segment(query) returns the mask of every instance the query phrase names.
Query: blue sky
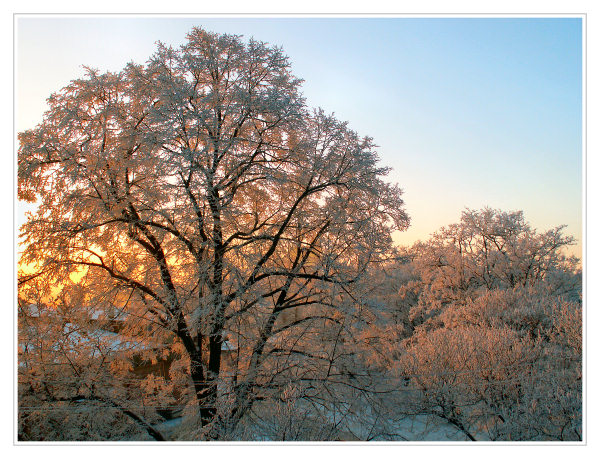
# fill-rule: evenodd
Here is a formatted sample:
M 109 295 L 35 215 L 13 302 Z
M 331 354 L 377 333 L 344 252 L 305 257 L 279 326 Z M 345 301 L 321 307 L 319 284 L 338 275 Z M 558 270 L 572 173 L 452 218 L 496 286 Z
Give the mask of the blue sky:
M 283 47 L 292 64 L 293 74 L 305 80 L 303 91 L 309 105 L 321 107 L 347 122 L 360 134 L 374 137 L 383 164 L 394 168 L 389 178 L 404 188 L 406 208 L 412 219 L 411 229 L 396 237 L 399 243 L 408 244 L 423 238 L 443 225 L 458 221 L 462 209 L 489 206 L 506 210 L 522 210 L 533 226 L 542 230 L 567 223 L 567 232 L 581 241 L 582 215 L 582 95 L 581 19 L 577 18 L 224 18 L 131 18 L 35 17 L 21 16 L 17 21 L 16 47 L 17 91 L 17 131 L 32 127 L 41 119 L 46 97 L 83 73 L 82 64 L 105 70 L 119 70 L 129 61 L 143 62 L 152 54 L 157 40 L 176 46 L 184 42 L 186 33 L 195 25 L 217 32 L 242 34 Z

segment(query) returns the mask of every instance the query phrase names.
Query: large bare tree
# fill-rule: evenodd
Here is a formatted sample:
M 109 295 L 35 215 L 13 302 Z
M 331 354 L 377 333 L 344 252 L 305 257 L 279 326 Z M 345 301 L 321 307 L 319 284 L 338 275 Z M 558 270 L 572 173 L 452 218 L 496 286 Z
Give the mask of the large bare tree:
M 253 40 L 192 29 L 185 44 L 178 50 L 162 45 L 145 65 L 130 64 L 119 73 L 102 73 L 92 70 L 49 98 L 49 109 L 40 125 L 19 135 L 18 180 L 19 198 L 40 205 L 22 228 L 23 253 L 21 261 L 31 269 L 19 279 L 23 295 L 33 284 L 43 297 L 76 278 L 82 307 L 103 308 L 124 321 L 136 321 L 137 336 L 160 337 L 165 347 L 182 350 L 205 438 L 218 438 L 227 426 L 236 425 L 257 400 L 263 400 L 293 381 L 314 384 L 344 377 L 342 357 L 350 359 L 342 347 L 352 342 L 351 326 L 361 315 L 353 285 L 369 265 L 385 259 L 391 247 L 391 232 L 408 227 L 400 189 L 383 181 L 387 169 L 380 167 L 372 140 L 358 135 L 333 117 L 307 108 L 299 91 L 301 81 L 290 74 L 290 64 L 281 50 Z M 236 354 L 230 363 L 224 363 L 223 353 Z

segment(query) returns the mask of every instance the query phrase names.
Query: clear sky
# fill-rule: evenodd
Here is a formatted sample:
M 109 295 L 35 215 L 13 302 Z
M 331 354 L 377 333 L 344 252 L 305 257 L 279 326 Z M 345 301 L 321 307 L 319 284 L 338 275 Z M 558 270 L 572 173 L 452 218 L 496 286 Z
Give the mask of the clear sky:
M 426 237 L 441 226 L 458 221 L 465 207 L 476 209 L 488 206 L 505 210 L 522 210 L 534 227 L 543 230 L 562 224 L 568 225 L 567 232 L 582 241 L 582 28 L 580 18 L 238 18 L 134 18 L 34 17 L 22 16 L 17 20 L 16 43 L 16 131 L 34 127 L 41 119 L 47 96 L 83 74 L 82 65 L 107 70 L 120 70 L 128 61 L 143 62 L 154 52 L 156 40 L 177 46 L 184 42 L 186 33 L 194 26 L 221 33 L 236 33 L 281 46 L 291 61 L 294 75 L 304 79 L 303 91 L 308 104 L 334 113 L 360 134 L 374 137 L 383 164 L 394 168 L 388 179 L 401 185 L 412 225 L 395 239 L 404 245 Z M 574 252 L 581 255 L 581 244 Z

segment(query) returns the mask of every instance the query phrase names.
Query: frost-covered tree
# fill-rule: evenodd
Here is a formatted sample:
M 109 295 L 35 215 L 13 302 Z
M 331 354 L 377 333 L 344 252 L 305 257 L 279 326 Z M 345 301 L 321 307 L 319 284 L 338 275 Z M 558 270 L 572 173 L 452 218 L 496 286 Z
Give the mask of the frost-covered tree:
M 579 305 L 546 298 L 541 300 L 547 308 L 543 330 L 535 336 L 522 332 L 522 325 L 512 320 L 517 314 L 511 315 L 500 303 L 510 304 L 507 291 L 494 296 L 489 295 L 452 317 L 445 317 L 445 326 L 431 330 L 419 330 L 412 338 L 405 341 L 402 355 L 397 364 L 398 375 L 405 380 L 403 397 L 398 400 L 397 412 L 412 415 L 426 415 L 443 419 L 470 440 L 582 440 L 581 337 L 581 311 Z M 531 291 L 518 296 L 520 301 L 530 302 Z M 489 321 L 483 319 L 476 311 L 483 311 Z
M 19 410 L 18 439 L 23 440 L 118 440 L 146 437 L 163 440 L 163 435 L 151 425 L 161 420 L 158 404 L 173 404 L 174 400 L 157 396 L 157 391 L 165 385 L 161 378 L 143 378 L 133 372 L 132 356 L 154 358 L 166 352 L 157 340 L 139 339 L 139 324 L 132 321 L 126 324 L 117 318 L 104 316 L 101 308 L 94 310 L 80 306 L 77 295 L 69 294 L 64 289 L 51 304 L 41 298 L 32 303 L 36 288 L 28 285 L 19 299 L 19 339 L 18 356 Z
M 564 256 L 562 249 L 574 241 L 563 234 L 561 227 L 540 234 L 525 223 L 522 212 L 507 212 L 485 209 L 464 212 L 460 223 L 441 229 L 428 241 L 413 246 L 394 268 L 401 273 L 397 306 L 408 312 L 408 335 L 396 351 L 399 355 L 392 363 L 398 379 L 397 416 L 403 413 L 411 417 L 426 416 L 443 420 L 468 440 L 581 440 L 582 418 L 581 273 L 576 259 Z
M 91 70 L 48 99 L 49 109 L 40 125 L 19 135 L 18 174 L 19 198 L 40 205 L 22 228 L 23 262 L 36 272 L 22 275 L 21 287 L 35 281 L 46 298 L 72 277 L 83 290 L 80 307 L 119 311 L 125 323 L 145 321 L 137 337 L 144 342 L 157 338 L 177 355 L 189 378 L 178 392 L 190 395 L 199 422 L 190 428 L 188 438 L 219 438 L 232 431 L 257 402 L 271 399 L 291 385 L 310 394 L 312 386 L 341 377 L 354 325 L 361 320 L 352 289 L 367 267 L 386 258 L 390 248 L 392 231 L 408 226 L 400 189 L 383 181 L 387 169 L 380 167 L 372 140 L 358 135 L 333 117 L 307 109 L 299 91 L 300 81 L 291 74 L 289 62 L 281 50 L 253 40 L 192 29 L 185 44 L 178 49 L 161 45 L 146 65 L 130 64 L 118 73 L 101 73 Z
M 428 241 L 416 244 L 410 250 L 413 271 L 418 278 L 402 288 L 404 293 L 415 299 L 411 312 L 413 320 L 422 321 L 439 313 L 449 305 L 462 303 L 490 290 L 538 287 L 547 289 L 549 294 L 563 296 L 575 301 L 581 299 L 581 278 L 577 258 L 565 256 L 563 249 L 574 243 L 574 238 L 564 235 L 562 226 L 540 233 L 530 227 L 521 211 L 508 212 L 486 208 L 478 211 L 470 210 L 463 212 L 460 222 L 440 229 Z

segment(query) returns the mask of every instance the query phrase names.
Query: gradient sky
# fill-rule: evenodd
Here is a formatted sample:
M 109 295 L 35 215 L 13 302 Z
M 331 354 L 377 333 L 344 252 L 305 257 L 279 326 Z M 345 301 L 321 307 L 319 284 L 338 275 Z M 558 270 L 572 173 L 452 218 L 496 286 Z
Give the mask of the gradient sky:
M 426 238 L 441 226 L 458 221 L 464 208 L 478 209 L 487 206 L 504 210 L 523 210 L 528 221 L 540 231 L 566 223 L 568 232 L 581 242 L 573 252 L 581 256 L 582 222 L 582 63 L 581 18 L 203 18 L 45 17 L 21 16 L 16 21 L 16 131 L 34 127 L 41 119 L 47 97 L 84 73 L 81 65 L 117 72 L 129 61 L 145 62 L 154 51 L 156 40 L 177 46 L 185 42 L 185 34 L 195 25 L 213 32 L 242 34 L 283 47 L 291 62 L 294 75 L 304 79 L 303 92 L 310 106 L 320 106 L 345 121 L 360 134 L 374 137 L 383 164 L 394 168 L 388 178 L 403 187 L 406 208 L 412 220 L 410 229 L 395 238 L 402 245 Z

